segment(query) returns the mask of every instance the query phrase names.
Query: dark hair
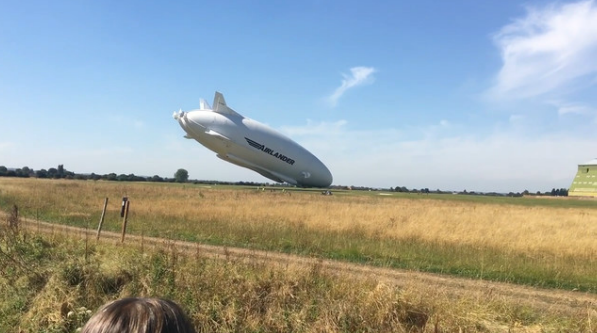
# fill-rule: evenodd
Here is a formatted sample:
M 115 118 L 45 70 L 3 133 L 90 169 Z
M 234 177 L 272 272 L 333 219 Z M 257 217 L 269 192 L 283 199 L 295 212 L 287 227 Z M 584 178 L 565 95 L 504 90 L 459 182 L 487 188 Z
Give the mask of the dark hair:
M 96 314 L 91 317 L 80 333 L 119 333 L 123 332 L 134 333 L 196 333 L 194 328 L 189 319 L 178 305 L 172 301 L 158 298 L 123 298 L 106 304 L 99 309 Z

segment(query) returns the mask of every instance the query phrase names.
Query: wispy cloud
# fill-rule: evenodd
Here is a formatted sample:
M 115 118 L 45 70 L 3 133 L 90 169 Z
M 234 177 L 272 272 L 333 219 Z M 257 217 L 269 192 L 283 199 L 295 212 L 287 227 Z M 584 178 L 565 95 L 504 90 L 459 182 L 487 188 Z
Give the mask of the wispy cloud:
M 585 106 L 575 105 L 566 105 L 568 106 L 563 106 L 558 109 L 558 113 L 561 115 L 570 114 L 582 114 L 580 115 L 586 114 L 593 113 L 591 109 Z
M 107 118 L 111 123 L 119 126 L 132 127 L 136 129 L 143 129 L 145 126 L 145 122 L 141 120 L 131 118 L 131 117 L 121 115 L 117 115 L 113 114 L 114 115 L 109 115 Z
M 493 38 L 501 52 L 503 64 L 488 94 L 495 98 L 525 98 L 543 96 L 547 94 L 554 94 L 562 95 L 571 92 L 584 85 L 594 85 L 597 72 L 597 15 L 597 6 L 593 0 L 563 4 L 554 4 L 541 8 L 528 7 L 526 16 L 506 25 Z
M 337 133 L 342 131 L 347 123 L 347 120 L 339 120 L 335 122 L 331 123 L 325 122 L 315 122 L 309 119 L 308 118 L 306 126 L 285 126 L 281 128 L 283 132 L 292 137 L 296 136 L 319 135 L 323 133 Z
M 141 129 L 145 127 L 145 123 L 143 121 L 139 120 L 134 120 L 133 122 L 133 126 L 137 129 Z
M 15 145 L 11 142 L 0 142 L 0 152 L 3 151 L 7 151 L 13 147 Z
M 593 124 L 597 124 L 597 108 L 588 105 L 584 103 L 574 103 L 563 101 L 550 101 L 549 104 L 553 106 L 557 109 L 557 114 L 561 117 L 573 118 L 582 119 L 583 122 L 586 122 L 587 120 Z
M 341 85 L 335 90 L 333 94 L 328 97 L 328 101 L 333 108 L 337 105 L 339 99 L 343 96 L 346 91 L 350 89 L 364 84 L 368 84 L 374 81 L 373 75 L 376 71 L 376 69 L 372 67 L 353 67 L 349 70 L 351 71 L 351 75 L 342 74 L 344 78 Z
M 535 191 L 569 186 L 576 171 L 577 164 L 587 159 L 587 151 L 593 151 L 596 134 L 585 137 L 552 133 L 541 135 L 529 135 L 517 130 L 516 124 L 506 127 L 498 127 L 477 133 L 448 130 L 442 121 L 405 131 L 391 128 L 379 128 L 372 130 L 353 130 L 348 122 L 343 120 L 336 122 L 310 122 L 303 126 L 282 128 L 284 131 L 321 159 L 332 170 L 335 184 L 348 185 L 362 185 L 386 187 L 393 186 L 406 186 L 410 188 L 438 188 L 446 190 L 471 190 L 507 192 L 528 190 Z M 451 123 L 450 126 L 459 127 L 459 123 Z
M 510 123 L 515 123 L 519 122 L 525 118 L 523 115 L 517 114 L 512 114 L 514 115 L 510 115 L 509 120 Z

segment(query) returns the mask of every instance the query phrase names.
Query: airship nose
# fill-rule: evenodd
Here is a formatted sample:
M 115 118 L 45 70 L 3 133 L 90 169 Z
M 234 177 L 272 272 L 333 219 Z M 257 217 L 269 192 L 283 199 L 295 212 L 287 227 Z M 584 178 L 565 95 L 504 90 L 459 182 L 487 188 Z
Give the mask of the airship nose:
M 325 185 L 324 187 L 328 187 L 332 184 L 333 180 L 333 177 L 331 173 L 327 167 L 323 166 L 325 170 L 322 174 L 322 181 L 321 179 L 322 184 L 326 184 Z
M 173 112 L 173 115 L 172 115 L 175 120 L 178 120 L 184 117 L 185 113 L 185 111 L 184 113 L 181 109 L 177 112 Z
M 181 110 L 177 111 L 179 112 L 174 112 L 172 116 L 178 122 L 181 127 L 187 134 L 192 136 L 193 134 L 193 127 L 190 123 L 189 125 L 189 118 L 188 120 L 189 113 Z
M 332 174 L 326 166 L 322 163 L 317 163 L 319 164 L 316 169 L 311 172 L 309 178 L 305 179 L 307 183 L 311 186 L 317 187 L 321 187 L 323 188 L 328 187 L 332 184 L 333 178 Z

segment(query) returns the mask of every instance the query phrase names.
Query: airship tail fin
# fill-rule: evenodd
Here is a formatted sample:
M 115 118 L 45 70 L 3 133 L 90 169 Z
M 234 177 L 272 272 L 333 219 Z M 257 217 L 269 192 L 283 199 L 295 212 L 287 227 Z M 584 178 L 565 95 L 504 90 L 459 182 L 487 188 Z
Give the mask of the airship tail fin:
M 224 97 L 221 93 L 216 91 L 214 98 L 214 107 L 213 111 L 218 113 L 232 115 L 238 116 L 242 117 L 242 116 L 227 106 Z
M 200 110 L 211 110 L 211 106 L 202 98 L 200 100 Z

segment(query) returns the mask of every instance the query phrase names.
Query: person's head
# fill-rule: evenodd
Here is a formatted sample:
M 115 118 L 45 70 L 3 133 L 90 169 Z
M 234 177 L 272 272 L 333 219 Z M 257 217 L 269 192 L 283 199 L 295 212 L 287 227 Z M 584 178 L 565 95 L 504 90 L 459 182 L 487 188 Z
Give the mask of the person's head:
M 157 298 L 123 298 L 106 304 L 99 309 L 95 315 L 93 315 L 83 328 L 81 333 L 114 333 L 118 332 L 135 333 L 196 333 L 196 332 L 190 321 L 181 308 L 175 303 L 171 301 Z

